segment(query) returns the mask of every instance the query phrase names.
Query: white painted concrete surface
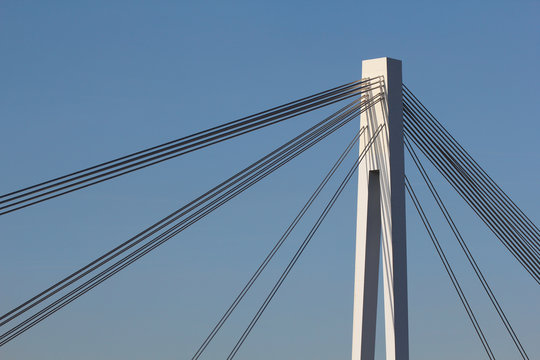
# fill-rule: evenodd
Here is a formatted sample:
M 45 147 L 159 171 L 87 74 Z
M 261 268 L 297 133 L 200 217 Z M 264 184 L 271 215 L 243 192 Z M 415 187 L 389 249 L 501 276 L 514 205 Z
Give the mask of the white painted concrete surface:
M 385 100 L 361 115 L 361 126 L 368 126 L 360 142 L 361 151 L 381 123 L 386 126 L 373 145 L 359 168 L 354 301 L 352 360 L 370 360 L 374 358 L 375 329 L 377 287 L 379 262 L 371 258 L 380 254 L 373 243 L 375 234 L 370 228 L 376 225 L 376 220 L 369 212 L 373 205 L 373 199 L 370 204 L 370 181 L 373 177 L 369 171 L 378 170 L 380 185 L 380 215 L 382 236 L 379 238 L 382 244 L 386 356 L 387 360 L 409 360 L 408 337 L 407 266 L 406 249 L 403 126 L 401 86 L 402 86 L 402 62 L 388 57 L 362 61 L 362 78 L 384 77 Z M 380 90 L 373 90 L 371 96 L 376 95 Z

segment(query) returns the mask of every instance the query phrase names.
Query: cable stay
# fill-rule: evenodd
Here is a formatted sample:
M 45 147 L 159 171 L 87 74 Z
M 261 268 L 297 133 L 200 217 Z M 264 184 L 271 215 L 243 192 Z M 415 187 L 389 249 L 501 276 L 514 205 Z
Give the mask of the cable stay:
M 458 158 L 436 140 L 425 138 L 422 140 L 429 145 L 426 146 L 431 146 L 431 150 L 436 153 L 440 160 L 446 163 L 447 167 L 459 179 L 465 184 L 465 191 L 469 191 L 476 199 L 475 201 L 480 204 L 486 209 L 488 214 L 497 213 L 500 219 L 500 223 L 511 236 L 524 244 L 533 257 L 540 258 L 540 248 L 537 243 L 537 239 L 536 235 L 524 232 L 519 228 L 520 224 L 513 221 L 508 214 L 501 207 L 499 200 L 493 199 L 488 190 L 485 189 L 463 165 Z M 426 129 L 419 129 L 420 133 Z M 406 112 L 411 111 L 407 108 Z
M 405 135 L 415 144 L 480 218 L 537 282 L 540 283 L 540 251 L 538 247 L 538 237 L 535 236 L 533 227 L 526 227 L 526 218 L 518 217 L 518 211 L 510 212 L 506 204 L 502 202 L 500 194 L 495 193 L 494 187 L 487 186 L 485 182 L 480 180 L 479 171 L 465 162 L 455 146 L 442 140 L 441 131 L 431 128 L 426 128 L 427 121 L 415 104 L 411 103 L 409 98 L 405 95 L 404 102 L 404 127 Z
M 424 106 L 404 84 L 403 86 L 405 101 L 410 108 L 423 120 L 420 124 L 432 135 L 437 136 L 438 141 L 443 144 L 448 153 L 460 160 L 462 167 L 467 170 L 467 174 L 479 184 L 482 190 L 484 195 L 497 202 L 496 204 L 500 210 L 505 212 L 507 217 L 512 220 L 517 231 L 523 234 L 530 239 L 531 246 L 537 250 L 540 250 L 540 230 L 526 215 L 477 163 L 470 155 L 431 113 Z
M 127 240 L 0 316 L 0 347 L 27 331 L 219 208 L 349 123 L 363 113 L 384 100 L 384 83 L 382 75 L 348 83 L 257 113 L 64 175 L 4 194 L 0 196 L 0 216 L 65 195 L 264 128 L 353 97 L 351 102 L 209 190 Z M 540 229 L 515 203 L 406 86 L 402 84 L 404 145 L 433 197 L 520 355 L 522 359 L 529 360 L 528 355 L 428 174 L 414 148 L 420 151 L 537 283 L 540 284 Z M 262 262 L 193 355 L 192 360 L 198 360 L 285 242 L 365 132 L 364 126 L 357 132 Z M 383 129 L 384 125 L 380 125 L 369 139 L 332 196 L 228 355 L 227 360 L 234 358 L 290 273 Z M 411 184 L 406 176 L 404 185 L 478 337 L 489 359 L 496 358 Z
M 436 137 L 437 133 L 425 128 L 422 123 L 421 116 L 412 108 L 406 102 L 405 109 L 406 117 L 413 117 L 418 123 L 407 124 L 416 128 L 411 132 L 416 132 L 420 133 L 422 139 L 443 161 L 447 162 L 452 171 L 465 182 L 470 183 L 480 195 L 480 200 L 487 206 L 500 213 L 504 220 L 507 227 L 511 230 L 515 237 L 518 237 L 524 241 L 528 247 L 538 255 L 540 250 L 538 243 L 538 237 L 534 234 L 523 230 L 520 222 L 515 222 L 511 215 L 505 213 L 499 200 L 494 198 L 489 189 L 487 189 L 478 181 L 478 177 L 474 169 L 471 169 L 454 150 L 453 145 L 446 145 L 440 137 Z
M 338 111 L 294 138 L 199 197 L 93 261 L 0 317 L 0 327 L 4 326 L 55 295 L 59 297 L 27 317 L 0 335 L 0 347 L 73 301 L 167 241 L 188 227 L 201 219 L 293 159 L 349 122 L 360 114 L 381 101 L 381 93 L 369 99 L 363 97 L 352 102 Z M 130 252 L 97 274 L 93 275 L 97 270 L 129 250 Z M 62 296 L 59 292 L 71 286 L 77 286 Z
M 439 195 L 414 149 L 407 138 L 405 138 L 405 146 L 419 172 L 447 222 L 451 229 L 472 268 L 475 274 L 481 283 L 484 290 L 489 298 L 508 333 L 521 356 L 524 360 L 528 360 L 529 358 L 518 337 L 493 292 L 467 245 L 444 203 Z
M 445 164 L 441 164 L 438 159 L 432 157 L 421 149 L 422 151 L 435 166 L 439 166 L 439 170 L 444 177 L 460 195 L 464 194 L 462 197 L 466 202 L 503 244 L 516 258 L 530 275 L 538 282 L 538 265 L 528 253 L 529 249 L 523 250 L 519 248 L 523 246 L 512 241 L 512 231 L 505 227 L 501 220 L 497 218 L 497 214 L 474 201 L 478 201 L 478 196 L 470 193 L 470 187 L 466 184 L 461 183 L 454 178 L 447 172 L 447 168 Z M 412 137 L 409 138 L 419 147 L 419 143 Z
M 460 299 L 480 341 L 489 359 L 496 359 L 489 344 L 464 293 L 440 244 L 414 191 L 407 177 L 405 175 L 405 187 L 413 203 L 426 230 L 449 277 Z
M 365 131 L 365 126 L 358 131 L 326 175 L 297 215 L 281 237 L 267 255 L 260 265 L 223 315 L 193 356 L 191 360 L 198 360 L 207 347 L 247 293 L 271 260 L 309 209 L 318 196 L 332 177 L 358 141 L 360 137 Z
M 249 116 L 230 122 L 184 137 L 155 146 L 62 176 L 5 194 L 0 196 L 0 216 L 9 213 L 115 178 L 189 153 L 286 120 L 364 93 L 380 87 L 381 79 L 363 79 L 346 84 Z
M 384 125 L 380 125 L 369 140 L 355 161 L 353 165 L 348 171 L 346 175 L 318 218 L 306 237 L 273 287 L 250 322 L 229 354 L 226 360 L 232 360 L 236 355 L 243 344 L 277 292 L 295 265 L 307 246 L 330 211 L 342 192 L 358 168 L 359 165 L 384 127 Z
M 539 267 L 537 262 L 531 254 L 530 249 L 526 247 L 516 233 L 512 233 L 512 229 L 507 226 L 494 209 L 487 207 L 484 201 L 478 194 L 474 192 L 475 188 L 459 177 L 452 171 L 453 167 L 447 163 L 445 158 L 441 158 L 435 153 L 426 148 L 425 142 L 411 131 L 404 133 L 409 137 L 428 159 L 459 194 L 503 244 L 516 258 L 525 269 L 536 281 L 540 283 Z M 404 127 L 407 129 L 408 125 Z
M 270 161 L 275 161 L 279 156 L 284 154 L 300 144 L 302 139 L 307 139 L 309 134 L 315 134 L 325 129 L 329 125 L 335 125 L 335 122 L 329 122 L 329 118 L 335 118 L 334 120 L 342 119 L 343 115 L 350 115 L 350 108 L 356 103 L 353 102 L 340 111 L 301 134 L 253 164 L 191 202 L 143 231 L 97 259 L 83 268 L 67 277 L 53 287 L 55 287 L 71 279 L 82 271 L 86 270 L 100 261 L 111 255 L 118 254 L 127 245 L 131 244 L 143 235 L 147 234 L 153 230 L 160 230 L 169 225 L 174 221 L 178 219 L 206 201 L 222 192 L 236 182 L 245 178 L 247 175 L 252 174 L 259 169 L 258 175 L 262 172 L 260 170 L 263 165 L 267 167 Z M 10 314 L 14 312 L 13 310 L 8 313 L 0 317 L 0 321 Z M 44 294 L 43 292 L 30 300 L 33 301 Z M 346 110 L 348 110 L 339 116 L 337 115 Z M 0 325 L 6 324 L 4 320 Z M 45 291 L 53 290 L 52 287 Z

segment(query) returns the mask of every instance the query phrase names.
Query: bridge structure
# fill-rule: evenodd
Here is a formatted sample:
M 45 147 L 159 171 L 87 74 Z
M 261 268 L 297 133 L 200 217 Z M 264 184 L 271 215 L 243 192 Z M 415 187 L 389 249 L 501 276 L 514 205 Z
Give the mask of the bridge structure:
M 407 275 L 406 200 L 408 196 L 430 238 L 453 287 L 488 358 L 495 359 L 495 354 L 438 239 L 437 234 L 405 173 L 405 156 L 409 157 L 423 180 L 509 336 L 519 358 L 530 359 L 525 349 L 426 170 L 425 160 L 438 171 L 522 267 L 525 273 L 540 285 L 540 230 L 403 82 L 401 61 L 388 58 L 364 60 L 361 79 L 230 122 L 46 181 L 0 195 L 0 216 L 4 216 L 24 209 L 178 157 L 290 119 L 332 104 L 347 102 L 340 109 L 170 214 L 63 278 L 13 308 L 2 311 L 0 318 L 0 347 L 5 345 L 202 219 L 350 122 L 360 119 L 360 127 L 282 235 L 221 317 L 198 346 L 194 346 L 193 360 L 203 358 L 207 348 L 321 193 L 358 146 L 358 154 L 345 170 L 345 175 L 306 236 L 228 355 L 223 354 L 228 360 L 235 357 L 351 179 L 358 173 L 356 243 L 352 351 L 352 359 L 374 360 L 379 272 L 382 273 L 386 359 L 405 360 L 409 358 L 409 337 Z

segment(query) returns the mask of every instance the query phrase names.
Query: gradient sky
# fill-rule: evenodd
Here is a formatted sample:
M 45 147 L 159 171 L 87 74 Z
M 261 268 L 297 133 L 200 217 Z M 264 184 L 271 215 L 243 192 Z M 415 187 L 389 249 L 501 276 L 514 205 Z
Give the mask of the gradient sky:
M 180 2 L 168 1 L 2 1 L 0 5 L 0 161 L 2 165 L 1 194 L 231 120 L 360 78 L 362 59 L 388 56 L 403 60 L 404 81 L 537 224 L 540 219 L 540 157 L 538 149 L 540 76 L 539 1 L 311 1 Z M 275 242 L 359 126 L 353 123 L 118 275 L 2 348 L 1 359 L 189 359 L 271 246 Z M 0 217 L 0 307 L 2 313 L 141 230 L 314 123 L 336 107 L 332 107 L 19 212 Z M 349 359 L 351 346 L 356 181 L 348 187 L 240 352 L 236 359 Z M 411 359 L 485 359 L 485 354 L 419 220 L 408 205 L 408 242 Z M 531 358 L 540 358 L 540 288 L 435 171 L 431 172 L 472 251 Z M 498 359 L 518 359 L 518 355 L 452 237 L 424 190 L 421 198 L 432 216 L 441 240 Z M 301 242 L 330 193 L 326 192 L 243 304 L 208 349 L 204 359 L 224 359 L 296 247 Z M 382 321 L 378 324 L 377 359 L 383 359 Z M 422 186 L 409 162 L 406 169 L 418 190 Z

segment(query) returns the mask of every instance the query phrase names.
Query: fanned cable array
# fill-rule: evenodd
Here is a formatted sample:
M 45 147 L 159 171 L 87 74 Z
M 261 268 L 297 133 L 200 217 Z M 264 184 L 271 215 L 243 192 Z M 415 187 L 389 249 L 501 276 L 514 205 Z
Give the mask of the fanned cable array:
M 64 195 L 139 170 L 236 137 L 283 121 L 361 94 L 380 87 L 382 79 L 363 79 L 346 84 L 276 107 L 181 138 L 124 156 L 59 177 L 11 192 L 0 196 L 0 215 L 2 215 Z
M 538 283 L 538 272 L 536 267 L 539 261 L 538 250 L 539 239 L 536 226 L 478 164 L 455 139 L 435 118 L 404 84 L 403 86 L 404 136 L 404 145 L 418 171 L 441 212 L 480 283 L 522 359 L 529 360 L 528 356 L 516 333 L 448 210 L 430 178 L 412 144 L 418 148 L 518 260 Z M 495 359 L 494 354 L 463 291 L 418 199 L 407 177 L 404 184 L 446 270 L 489 359 Z
M 238 305 L 242 300 L 263 271 L 287 239 L 296 226 L 304 216 L 321 192 L 358 141 L 360 137 L 364 132 L 366 128 L 361 128 L 351 141 L 327 174 L 326 175 L 297 215 L 274 246 L 267 255 L 243 288 L 211 331 L 209 335 L 205 339 L 192 358 L 192 360 L 199 359 L 202 354 Z
M 270 303 L 285 280 L 312 239 L 326 217 L 356 171 L 359 165 L 377 138 L 384 126 L 380 125 L 376 130 L 365 146 L 328 202 L 305 238 L 276 282 L 246 328 L 229 354 L 226 360 L 231 360 L 235 357 L 239 350 Z
M 403 93 L 404 131 L 407 139 L 414 143 L 473 210 L 533 278 L 540 285 L 540 230 L 477 163 L 472 157 L 412 93 L 404 84 Z
M 505 313 L 470 250 L 462 235 L 425 169 L 409 140 L 405 139 L 405 146 L 410 156 L 434 199 L 442 213 L 452 232 L 458 242 L 481 285 L 493 306 L 505 328 L 521 356 L 524 360 L 528 360 L 529 358 L 522 344 L 509 321 Z M 473 325 L 489 357 L 493 355 L 471 309 L 467 302 L 450 265 L 431 227 L 415 193 L 407 178 L 406 181 L 406 188 L 414 204 L 431 239 L 434 244 L 446 270 L 464 305 Z
M 103 255 L 6 313 L 0 317 L 0 328 L 5 329 L 8 324 L 17 323 L 0 334 L 0 347 L 5 344 L 92 289 L 173 237 L 293 159 L 348 123 L 360 114 L 381 101 L 382 95 L 378 94 L 369 98 L 365 96 L 355 100 L 270 153 L 189 203 Z
M 280 106 L 93 166 L 0 196 L 0 215 L 10 213 L 180 156 L 263 128 L 349 98 L 356 98 L 334 113 L 172 213 L 0 316 L 0 346 L 4 345 L 74 301 L 217 209 L 376 105 L 385 106 L 384 82 L 381 76 L 349 83 Z M 480 166 L 407 87 L 402 85 L 404 145 L 426 185 L 522 359 L 530 359 L 515 331 L 423 165 L 415 149 L 419 149 L 534 279 L 540 285 L 540 230 Z M 304 239 L 229 353 L 227 360 L 234 358 L 307 247 L 369 150 L 379 146 L 373 146 L 385 126 L 375 128 L 360 128 L 306 202 L 193 355 L 192 360 L 198 360 L 285 242 L 343 163 L 364 133 L 368 132 L 372 134 Z M 495 355 L 479 322 L 456 276 L 440 242 L 409 180 L 405 176 L 404 185 L 483 347 L 489 359 L 495 359 Z
M 422 222 L 425 228 L 450 279 L 454 288 L 455 289 L 464 308 L 487 355 L 490 360 L 495 359 L 493 352 L 479 323 L 471 307 L 453 270 L 435 233 L 408 179 L 405 177 L 405 187 Z

